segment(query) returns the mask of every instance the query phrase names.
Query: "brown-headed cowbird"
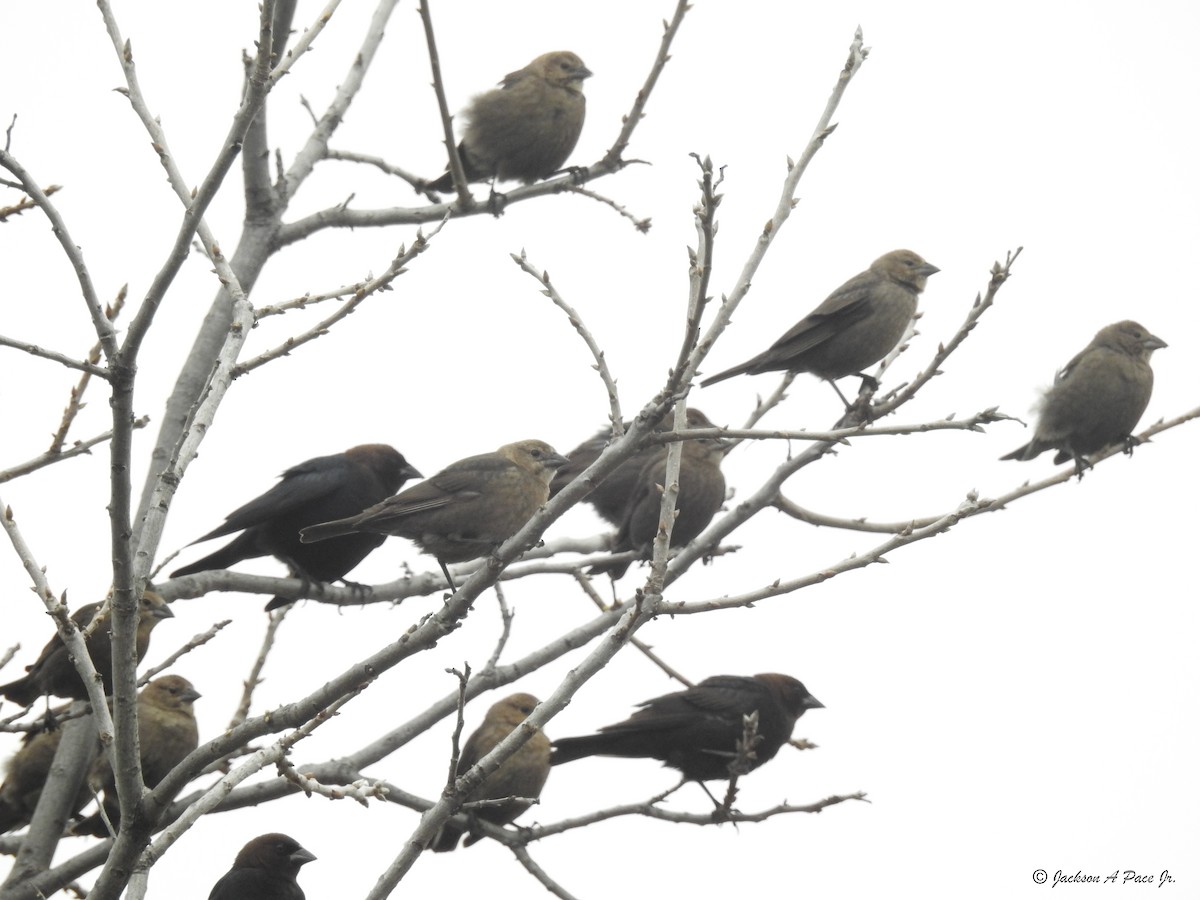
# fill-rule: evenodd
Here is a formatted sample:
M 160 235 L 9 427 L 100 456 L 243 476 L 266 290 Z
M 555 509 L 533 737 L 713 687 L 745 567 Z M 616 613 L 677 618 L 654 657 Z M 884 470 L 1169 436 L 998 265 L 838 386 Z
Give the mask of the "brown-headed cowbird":
M 468 181 L 518 180 L 528 184 L 551 175 L 561 168 L 571 153 L 582 131 L 586 108 L 581 82 L 593 74 L 577 55 L 568 51 L 556 51 L 539 56 L 522 69 L 508 74 L 497 88 L 475 97 L 461 114 L 468 120 L 458 151 Z M 452 176 L 448 172 L 428 185 L 429 190 L 444 193 L 453 190 Z
M 550 767 L 550 744 L 543 732 L 537 730 L 529 739 L 475 790 L 463 798 L 464 803 L 485 800 L 499 800 L 512 797 L 537 799 L 547 779 Z M 539 703 L 538 698 L 526 693 L 515 693 L 490 706 L 483 722 L 468 738 L 461 752 L 456 773 L 461 776 L 485 756 L 522 723 Z M 483 820 L 499 825 L 511 823 L 529 808 L 530 803 L 515 800 L 472 810 L 471 814 Z M 446 852 L 456 848 L 464 829 L 452 821 L 447 821 L 433 841 L 432 848 L 435 852 Z M 469 846 L 479 840 L 479 836 L 469 836 L 463 846 Z
M 766 350 L 748 361 L 703 380 L 701 385 L 706 386 L 740 374 L 760 374 L 771 371 L 808 372 L 828 381 L 838 390 L 834 380 L 853 374 L 869 379 L 863 370 L 877 363 L 897 346 L 916 310 L 918 296 L 925 288 L 927 278 L 940 270 L 912 251 L 900 249 L 877 258 L 867 270 L 856 275 L 835 291 Z
M 341 579 L 384 541 L 385 536 L 370 534 L 350 534 L 315 545 L 302 544 L 298 534 L 303 527 L 353 514 L 394 494 L 409 479 L 423 477 L 395 448 L 381 443 L 355 446 L 342 453 L 314 458 L 287 469 L 273 488 L 227 515 L 225 523 L 198 539 L 195 543 L 241 531 L 233 541 L 205 557 L 171 573 L 173 578 L 213 569 L 225 569 L 247 559 L 271 555 L 285 563 L 294 576 L 323 583 Z M 291 600 L 275 597 L 266 608 L 271 609 L 288 604 Z
M 56 633 L 33 664 L 26 667 L 27 675 L 0 687 L 0 694 L 23 706 L 31 705 L 42 694 L 77 700 L 87 699 L 86 689 L 76 670 L 68 651 Z M 152 629 L 164 618 L 174 617 L 165 600 L 153 591 L 146 590 L 139 602 L 139 615 L 136 633 L 136 652 L 139 663 L 147 651 Z M 87 639 L 86 644 L 95 669 L 102 679 L 105 693 L 110 693 L 112 688 L 112 671 L 110 615 L 107 611 Z M 103 604 L 95 603 L 83 606 L 70 617 L 81 631 L 87 628 Z
M 526 440 L 502 446 L 497 451 L 461 459 L 432 477 L 353 516 L 304 528 L 300 538 L 305 544 L 355 532 L 401 536 L 411 540 L 437 559 L 450 585 L 454 584 L 445 565 L 483 557 L 518 531 L 548 498 L 548 486 L 555 470 L 566 462 L 551 446 L 539 440 Z
M 147 787 L 153 789 L 177 765 L 198 746 L 198 731 L 192 703 L 201 696 L 188 680 L 178 675 L 166 675 L 152 681 L 139 692 L 137 705 L 140 760 L 143 780 Z M 94 765 L 89 777 L 90 784 L 97 793 L 104 791 L 104 810 L 115 831 L 120 825 L 120 812 L 114 777 L 106 756 L 101 755 Z M 73 828 L 73 833 L 105 837 L 110 833 L 101 815 L 97 813 L 85 819 Z
M 210 892 L 209 900 L 304 900 L 305 894 L 296 881 L 299 870 L 303 865 L 317 858 L 289 836 L 277 832 L 258 836 L 246 844 L 237 855 L 231 869 L 219 879 Z
M 641 448 L 612 471 L 586 496 L 584 502 L 590 503 L 601 517 L 617 527 L 622 525 L 630 498 L 638 482 L 638 477 L 645 465 L 661 453 L 663 445 L 659 444 Z M 568 463 L 557 471 L 550 486 L 550 497 L 554 496 L 597 460 L 612 438 L 611 429 L 602 429 L 567 455 Z M 713 423 L 699 410 L 689 407 L 687 411 L 687 428 L 693 429 L 714 427 Z M 668 432 L 673 430 L 673 417 L 669 416 L 656 427 L 655 432 Z
M 657 697 L 639 704 L 642 708 L 625 721 L 602 728 L 598 734 L 554 740 L 551 766 L 593 755 L 654 758 L 680 771 L 686 780 L 699 781 L 731 778 L 730 765 L 738 760 L 737 744 L 745 735 L 744 717 L 758 711 L 757 735 L 761 740 L 749 756 L 742 754 L 748 772 L 770 760 L 789 739 L 798 718 L 808 709 L 824 707 L 799 681 L 787 675 L 768 673 L 750 677 L 727 675 L 711 676 L 690 689 Z
M 672 548 L 684 546 L 699 536 L 719 510 L 725 498 L 725 480 L 720 468 L 724 455 L 725 444 L 720 440 L 709 438 L 682 442 L 675 516 L 669 544 Z M 644 558 L 649 558 L 652 543 L 658 531 L 663 487 L 666 479 L 667 447 L 659 447 L 654 455 L 639 472 L 630 494 L 612 549 L 616 553 L 641 549 Z M 599 564 L 588 571 L 590 575 L 609 573 L 615 581 L 623 576 L 631 563 L 625 561 Z
M 1078 475 L 1090 466 L 1086 456 L 1123 440 L 1132 451 L 1132 433 L 1148 404 L 1153 386 L 1153 374 L 1149 361 L 1153 352 L 1168 345 L 1138 323 L 1126 320 L 1105 327 L 1059 373 L 1041 401 L 1037 426 L 1032 440 L 1000 459 L 1031 460 L 1050 448 L 1058 450 L 1053 461 L 1057 465 L 1074 458 Z
M 63 733 L 60 728 L 28 734 L 22 745 L 8 762 L 5 779 L 0 786 L 0 834 L 23 827 L 31 821 L 43 788 L 49 778 L 51 766 Z M 81 787 L 71 809 L 72 816 L 78 813 L 90 799 L 91 794 L 85 782 Z M 94 752 L 99 752 L 98 742 Z

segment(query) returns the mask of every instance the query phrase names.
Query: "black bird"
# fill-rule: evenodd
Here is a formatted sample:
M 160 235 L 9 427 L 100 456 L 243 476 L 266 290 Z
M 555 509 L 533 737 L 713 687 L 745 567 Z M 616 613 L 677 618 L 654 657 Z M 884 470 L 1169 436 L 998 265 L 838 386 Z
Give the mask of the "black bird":
M 209 895 L 209 900 L 305 900 L 305 896 L 296 879 L 301 867 L 317 858 L 291 837 L 277 832 L 258 836 L 245 845 L 236 857 L 232 867 L 214 886 Z
M 423 477 L 395 448 L 381 443 L 355 446 L 342 453 L 314 458 L 287 469 L 273 488 L 230 513 L 223 524 L 193 543 L 242 531 L 232 542 L 195 562 L 170 573 L 172 578 L 214 569 L 225 569 L 247 559 L 271 555 L 284 562 L 295 577 L 318 582 L 332 582 L 343 578 L 386 539 L 380 534 L 350 534 L 314 545 L 301 543 L 299 531 L 306 526 L 353 514 L 394 494 L 409 479 Z M 267 606 L 268 610 L 289 604 L 291 600 L 275 596 Z
M 654 758 L 681 772 L 685 780 L 700 781 L 731 778 L 730 764 L 738 760 L 737 744 L 745 735 L 744 717 L 758 711 L 757 735 L 761 738 L 748 760 L 747 772 L 772 759 L 791 735 L 797 719 L 810 709 L 824 707 L 798 680 L 783 674 L 765 673 L 749 677 L 729 675 L 711 676 L 690 689 L 657 697 L 639 704 L 642 708 L 625 721 L 601 728 L 598 733 L 586 736 L 562 738 L 553 742 L 552 766 L 593 755 Z

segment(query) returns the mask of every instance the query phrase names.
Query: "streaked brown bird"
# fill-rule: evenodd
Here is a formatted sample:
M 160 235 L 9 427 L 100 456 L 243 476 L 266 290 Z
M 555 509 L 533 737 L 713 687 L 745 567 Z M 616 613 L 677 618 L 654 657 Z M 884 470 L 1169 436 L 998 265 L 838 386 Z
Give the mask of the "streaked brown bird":
M 143 780 L 147 787 L 153 789 L 190 753 L 198 747 L 198 730 L 192 703 L 201 696 L 188 680 L 178 675 L 166 675 L 152 681 L 139 692 L 137 704 L 140 760 Z M 114 776 L 106 756 L 102 754 L 94 765 L 88 779 L 91 786 L 97 793 L 103 792 L 103 807 L 114 832 L 120 827 L 120 812 Z M 96 812 L 72 828 L 73 833 L 106 837 L 110 833 L 101 815 Z
M 258 836 L 246 844 L 238 854 L 231 869 L 216 882 L 209 895 L 209 900 L 305 900 L 305 894 L 296 881 L 301 867 L 317 858 L 291 837 L 277 832 Z
M 28 734 L 22 745 L 8 762 L 4 781 L 0 786 L 0 834 L 21 828 L 31 821 L 43 788 L 50 776 L 51 767 L 63 733 L 60 728 Z M 74 816 L 86 805 L 92 794 L 84 782 L 71 808 L 70 815 Z M 98 742 L 93 752 L 99 753 Z
M 355 515 L 302 529 L 301 540 L 307 543 L 358 532 L 406 537 L 437 559 L 450 585 L 454 586 L 446 564 L 474 559 L 485 555 L 516 533 L 548 498 L 549 484 L 555 471 L 567 461 L 548 444 L 539 440 L 525 440 L 501 446 L 497 451 L 461 459 L 434 476 Z
M 645 446 L 623 462 L 606 477 L 584 498 L 584 502 L 590 503 L 601 517 L 617 527 L 622 525 L 630 498 L 638 482 L 638 477 L 645 465 L 661 453 L 663 444 Z M 612 439 L 612 431 L 606 427 L 568 453 L 568 463 L 557 471 L 550 486 L 551 499 L 596 461 Z M 688 429 L 715 427 L 700 410 L 689 407 L 686 416 Z M 673 416 L 668 416 L 654 431 L 667 432 L 673 430 Z
M 350 534 L 315 545 L 303 545 L 298 534 L 303 527 L 354 514 L 394 494 L 409 479 L 423 477 L 399 452 L 387 444 L 364 444 L 341 453 L 313 458 L 287 469 L 273 488 L 230 513 L 223 524 L 192 543 L 197 543 L 241 531 L 233 541 L 205 557 L 170 573 L 172 578 L 214 569 L 226 569 L 244 560 L 271 555 L 285 563 L 293 576 L 316 582 L 331 582 L 342 579 L 384 541 L 384 535 Z M 289 604 L 292 600 L 276 597 L 267 605 L 268 610 Z
M 848 408 L 849 403 L 837 387 L 835 380 L 855 373 L 868 381 L 874 381 L 863 370 L 878 363 L 897 346 L 916 311 L 918 295 L 925 289 L 927 278 L 940 270 L 912 251 L 900 249 L 877 258 L 867 270 L 856 275 L 835 291 L 766 350 L 748 361 L 703 380 L 701 385 L 706 386 L 740 374 L 760 374 L 771 371 L 808 372 L 830 382 Z
M 511 797 L 537 799 L 550 771 L 550 742 L 540 729 L 477 788 L 463 798 L 464 803 L 486 800 L 500 800 Z M 516 693 L 496 702 L 488 711 L 482 724 L 470 735 L 461 752 L 456 773 L 461 776 L 482 759 L 525 720 L 539 703 L 538 698 L 526 693 Z M 520 800 L 513 800 L 502 804 L 486 806 L 471 810 L 470 815 L 498 825 L 510 824 L 530 807 L 531 803 Z M 432 842 L 434 852 L 446 852 L 456 848 L 464 829 L 453 821 L 447 821 Z M 481 839 L 482 835 L 469 835 L 463 846 L 469 846 Z
M 506 76 L 497 88 L 475 97 L 461 115 L 468 120 L 458 150 L 468 182 L 518 180 L 527 184 L 552 175 L 561 168 L 574 148 L 581 133 L 586 111 L 586 101 L 582 91 L 582 82 L 593 74 L 577 55 L 567 50 L 540 55 L 525 67 Z M 428 185 L 429 190 L 444 193 L 453 190 L 452 176 L 448 172 Z
M 1149 360 L 1155 350 L 1164 348 L 1168 345 L 1136 322 L 1126 320 L 1102 328 L 1088 345 L 1061 370 L 1041 400 L 1038 420 L 1033 439 L 1000 459 L 1031 460 L 1047 450 L 1057 450 L 1053 461 L 1057 465 L 1073 458 L 1079 476 L 1092 465 L 1085 457 L 1122 441 L 1130 453 L 1135 442 L 1132 433 L 1149 403 L 1153 386 L 1153 374 Z
M 721 469 L 725 446 L 722 440 L 707 438 L 682 442 L 675 515 L 669 546 L 675 548 L 688 544 L 702 533 L 719 510 L 725 499 L 726 485 Z M 653 541 L 658 532 L 663 489 L 666 481 L 667 447 L 660 447 L 637 475 L 612 547 L 614 554 L 639 549 L 644 559 L 650 558 Z M 631 563 L 615 561 L 591 567 L 589 574 L 610 574 L 614 580 L 622 578 Z
M 56 634 L 43 649 L 37 660 L 26 668 L 27 675 L 0 687 L 0 694 L 23 706 L 30 706 L 40 694 L 79 700 L 87 699 L 86 689 L 61 638 Z M 174 617 L 165 600 L 154 591 L 146 590 L 139 603 L 136 637 L 136 654 L 139 662 L 143 659 L 148 648 L 151 630 L 164 618 Z M 106 612 L 85 642 L 97 673 L 101 676 L 105 694 L 112 693 L 112 672 L 110 612 Z M 70 618 L 81 631 L 86 629 L 103 604 L 94 602 L 79 608 Z
M 739 762 L 738 744 L 745 735 L 744 717 L 758 711 L 757 735 L 761 740 L 750 754 L 741 754 L 747 772 L 772 759 L 791 735 L 797 720 L 809 709 L 824 707 L 798 680 L 787 675 L 768 673 L 749 677 L 729 675 L 711 676 L 690 689 L 657 697 L 639 704 L 642 708 L 625 721 L 607 726 L 594 735 L 564 738 L 553 742 L 552 766 L 593 755 L 654 758 L 681 772 L 685 780 L 700 781 L 731 778 L 730 765 Z

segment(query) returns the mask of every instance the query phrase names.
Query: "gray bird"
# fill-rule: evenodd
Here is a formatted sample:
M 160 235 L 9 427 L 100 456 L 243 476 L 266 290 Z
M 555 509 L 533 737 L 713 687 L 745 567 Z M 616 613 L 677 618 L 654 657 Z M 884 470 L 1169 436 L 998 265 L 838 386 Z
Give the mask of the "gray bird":
M 563 166 L 581 134 L 586 111 L 586 101 L 582 91 L 582 82 L 593 74 L 576 54 L 568 51 L 556 51 L 539 56 L 522 69 L 508 74 L 497 88 L 475 97 L 462 114 L 467 123 L 458 151 L 468 181 L 517 180 L 529 184 L 553 174 Z M 452 175 L 448 172 L 428 185 L 431 190 L 444 193 L 453 189 Z
M 1040 402 L 1038 422 L 1032 440 L 1000 459 L 1031 460 L 1047 450 L 1056 449 L 1055 465 L 1074 459 L 1079 477 L 1091 464 L 1086 457 L 1116 443 L 1125 442 L 1128 453 L 1136 442 L 1132 433 L 1148 405 L 1153 386 L 1153 374 L 1149 361 L 1153 351 L 1167 347 L 1166 343 L 1136 322 L 1126 320 L 1105 327 L 1060 371 Z
M 702 385 L 706 386 L 740 374 L 760 374 L 772 371 L 807 372 L 830 382 L 846 405 L 851 406 L 833 382 L 852 373 L 871 381 L 863 371 L 881 360 L 897 346 L 916 311 L 918 295 L 924 290 L 928 276 L 941 271 L 913 251 L 900 249 L 887 253 L 875 260 L 867 270 L 858 274 L 842 285 L 766 350 L 748 361 L 703 380 Z

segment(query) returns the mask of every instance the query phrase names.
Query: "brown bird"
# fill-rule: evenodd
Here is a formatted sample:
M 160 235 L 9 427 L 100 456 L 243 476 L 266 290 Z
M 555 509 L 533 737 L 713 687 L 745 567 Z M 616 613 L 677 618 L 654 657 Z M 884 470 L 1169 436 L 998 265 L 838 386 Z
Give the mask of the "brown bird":
M 1050 448 L 1058 450 L 1053 461 L 1057 465 L 1074 458 L 1078 476 L 1092 466 L 1086 457 L 1122 440 L 1130 453 L 1135 442 L 1132 433 L 1148 405 L 1153 386 L 1153 374 L 1149 361 L 1153 352 L 1168 345 L 1136 322 L 1126 320 L 1107 326 L 1056 375 L 1055 381 L 1042 398 L 1037 426 L 1032 440 L 1000 459 L 1031 460 Z
M 486 800 L 499 800 L 512 797 L 538 798 L 550 771 L 550 742 L 540 729 L 476 789 L 463 798 L 464 803 Z M 539 703 L 538 698 L 526 693 L 516 693 L 497 702 L 489 709 L 482 724 L 471 734 L 461 752 L 456 771 L 460 777 L 476 764 L 522 723 Z M 499 825 L 511 823 L 529 808 L 530 803 L 523 800 L 512 800 L 501 804 L 481 807 L 471 811 L 472 816 Z M 432 848 L 436 853 L 455 850 L 464 829 L 453 821 L 447 821 L 433 841 Z M 469 846 L 479 840 L 481 836 L 470 835 L 463 846 Z
M 61 728 L 27 735 L 22 745 L 8 762 L 5 779 L 0 786 L 0 834 L 23 827 L 31 821 L 43 788 L 50 776 L 50 770 L 63 733 Z M 81 787 L 69 814 L 73 817 L 83 808 L 92 796 L 85 782 Z M 99 752 L 98 742 L 93 752 Z
M 758 711 L 757 735 L 761 740 L 749 755 L 742 753 L 747 772 L 772 759 L 788 740 L 798 719 L 808 709 L 824 707 L 799 681 L 787 675 L 768 673 L 750 677 L 723 675 L 709 677 L 694 687 L 641 702 L 641 709 L 623 722 L 603 727 L 598 734 L 554 740 L 551 766 L 593 755 L 654 758 L 681 772 L 685 780 L 700 781 L 731 778 L 731 764 L 738 762 L 738 744 L 745 735 L 744 717 Z
M 57 633 L 43 649 L 37 660 L 26 668 L 27 675 L 0 687 L 0 694 L 23 706 L 31 705 L 42 694 L 77 700 L 87 699 L 86 689 L 76 670 L 68 652 Z M 174 617 L 165 600 L 153 591 L 146 590 L 140 600 L 136 633 L 136 654 L 139 662 L 145 657 L 152 629 L 164 618 Z M 112 693 L 112 675 L 110 613 L 106 612 L 87 639 L 86 644 L 95 669 L 102 679 L 105 694 Z M 78 629 L 84 631 L 103 604 L 93 603 L 81 607 L 70 617 Z
M 177 675 L 166 675 L 152 681 L 139 692 L 137 707 L 140 760 L 144 784 L 152 790 L 191 752 L 198 747 L 198 731 L 192 703 L 201 696 L 187 679 Z M 120 812 L 114 776 L 106 756 L 100 755 L 89 774 L 89 783 L 96 792 L 104 792 L 103 806 L 114 833 L 120 824 Z M 72 829 L 73 833 L 107 837 L 110 831 L 99 812 L 85 819 Z
M 897 346 L 916 311 L 918 295 L 925 289 L 927 278 L 940 270 L 912 251 L 900 249 L 877 258 L 867 270 L 856 275 L 835 291 L 766 350 L 748 361 L 703 380 L 702 385 L 706 386 L 740 374 L 760 374 L 771 371 L 808 372 L 830 382 L 849 408 L 849 403 L 837 388 L 834 380 L 853 374 L 872 381 L 863 371 L 881 360 Z
M 301 867 L 317 858 L 291 837 L 277 832 L 258 836 L 245 845 L 238 854 L 231 869 L 219 879 L 210 892 L 209 900 L 305 900 L 305 896 L 296 879 Z
M 683 547 L 702 533 L 719 510 L 725 498 L 726 484 L 720 468 L 726 444 L 718 439 L 701 439 L 682 442 L 675 515 L 669 547 Z M 623 517 L 612 547 L 614 553 L 641 549 L 644 558 L 649 558 L 653 541 L 658 532 L 663 488 L 666 480 L 667 447 L 659 447 L 653 458 L 644 464 L 629 495 Z M 588 571 L 590 575 L 609 573 L 614 580 L 621 578 L 631 564 L 627 561 L 598 564 Z
M 508 74 L 497 88 L 475 97 L 461 114 L 468 120 L 458 151 L 468 182 L 516 180 L 528 184 L 551 175 L 562 167 L 572 151 L 582 131 L 587 103 L 582 92 L 582 82 L 593 74 L 576 54 L 566 51 L 556 51 L 539 56 L 522 69 Z M 429 190 L 444 193 L 453 190 L 452 176 L 448 172 L 428 185 Z
M 549 445 L 538 440 L 526 440 L 502 446 L 497 451 L 461 459 L 427 480 L 355 515 L 302 529 L 301 540 L 308 543 L 357 532 L 401 536 L 411 540 L 437 559 L 452 589 L 454 585 L 446 564 L 474 559 L 487 554 L 518 531 L 548 498 L 548 486 L 555 470 L 567 461 Z
M 344 577 L 385 540 L 385 536 L 369 534 L 349 534 L 317 545 L 302 545 L 298 534 L 303 527 L 354 514 L 394 494 L 409 479 L 423 477 L 395 448 L 385 444 L 367 444 L 353 447 L 343 453 L 314 458 L 287 469 L 273 488 L 230 513 L 223 524 L 192 543 L 199 542 L 241 531 L 240 535 L 219 550 L 171 573 L 172 578 L 214 569 L 225 569 L 247 559 L 271 555 L 283 562 L 294 576 L 316 582 L 333 582 Z M 268 610 L 293 602 L 276 596 L 267 606 Z
M 638 477 L 645 465 L 661 453 L 663 444 L 643 447 L 612 471 L 586 496 L 584 502 L 590 503 L 601 517 L 619 528 L 622 524 L 630 498 L 638 484 Z M 557 471 L 550 486 L 550 496 L 553 497 L 595 462 L 612 439 L 612 431 L 606 428 L 599 431 L 568 454 L 568 463 Z M 699 410 L 689 407 L 687 411 L 687 428 L 692 429 L 714 427 L 713 423 Z M 669 416 L 655 428 L 656 433 L 673 431 L 673 417 Z

